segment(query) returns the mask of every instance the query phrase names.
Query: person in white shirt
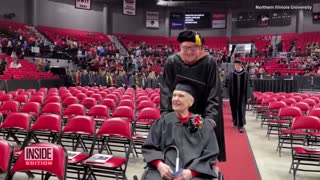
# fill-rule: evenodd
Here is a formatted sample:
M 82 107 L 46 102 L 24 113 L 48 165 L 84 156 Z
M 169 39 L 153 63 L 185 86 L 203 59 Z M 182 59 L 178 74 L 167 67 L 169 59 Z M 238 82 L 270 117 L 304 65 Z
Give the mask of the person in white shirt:
M 21 68 L 22 66 L 16 58 L 15 60 L 11 62 L 9 68 Z

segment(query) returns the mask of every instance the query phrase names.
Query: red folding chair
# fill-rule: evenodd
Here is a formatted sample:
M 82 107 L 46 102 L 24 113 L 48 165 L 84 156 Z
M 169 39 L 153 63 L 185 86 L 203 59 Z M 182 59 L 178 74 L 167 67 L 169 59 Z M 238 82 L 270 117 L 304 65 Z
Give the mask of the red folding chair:
M 6 141 L 7 140 L 10 138 L 12 138 L 14 142 L 15 142 L 19 145 L 23 144 L 22 143 L 19 139 L 25 139 L 29 130 L 31 123 L 31 117 L 29 114 L 23 113 L 16 113 L 18 112 L 9 114 L 1 125 L 0 128 L 2 132 L 5 136 Z
M 48 113 L 51 114 L 55 114 L 61 116 L 62 112 L 62 108 L 61 104 L 56 102 L 52 102 L 52 103 L 45 104 L 45 105 L 42 110 L 41 113 L 42 114 Z
M 47 172 L 46 177 L 47 180 L 53 173 L 59 180 L 65 180 L 66 178 L 67 158 L 67 154 L 64 148 L 59 145 L 47 143 L 36 143 L 38 144 L 33 144 L 27 147 L 30 148 L 52 148 L 52 156 L 54 160 L 53 160 L 46 162 L 51 164 L 46 166 L 39 163 L 32 163 L 34 164 L 27 163 L 28 159 L 26 159 L 26 154 L 24 149 L 21 154 L 18 158 L 16 162 L 14 164 L 12 168 L 7 174 L 6 179 L 8 180 L 12 180 L 14 175 L 16 172 L 35 171 L 43 171 Z M 43 172 L 42 175 L 44 175 Z
M 280 109 L 277 121 L 278 127 L 277 125 L 278 137 L 278 142 L 277 149 L 279 152 L 279 156 L 281 156 L 281 152 L 282 148 L 291 148 L 283 145 L 288 144 L 290 144 L 290 131 L 288 131 L 291 125 L 293 119 L 300 116 L 303 116 L 303 114 L 301 110 L 297 107 L 291 107 L 285 107 Z
M 41 105 L 39 103 L 35 102 L 28 102 L 26 103 L 21 107 L 20 112 L 25 113 L 27 113 L 34 117 L 38 117 L 40 112 Z
M 97 100 L 95 101 L 101 102 L 103 98 L 102 97 L 100 94 L 96 93 L 94 94 L 93 94 L 89 97 L 91 97 L 95 99 Z
M 108 119 L 110 114 L 109 115 L 109 111 L 107 107 L 103 105 L 95 105 L 91 107 L 87 115 L 92 117 L 95 119 L 93 120 L 100 121 L 104 121 Z
M 88 109 L 89 109 L 97 104 L 97 100 L 95 98 L 89 97 L 87 97 L 81 101 L 81 104 L 87 108 Z
M 32 96 L 29 101 L 30 102 L 37 102 L 41 104 L 42 105 L 43 105 L 44 99 L 44 97 L 42 96 Z
M 7 173 L 9 170 L 12 162 L 13 154 L 13 148 L 10 144 L 10 143 L 5 140 L 0 140 L 0 152 L 1 156 L 0 161 L 0 169 L 1 173 Z
M 63 106 L 66 107 L 73 104 L 77 104 L 78 103 L 78 99 L 76 97 L 72 96 L 69 96 L 65 98 L 62 103 Z
M 308 115 L 313 116 L 319 117 L 320 119 L 320 108 L 315 108 L 311 109 L 308 113 Z
M 24 103 L 28 102 L 28 96 L 26 95 L 17 95 L 14 99 L 14 101 L 16 101 L 20 103 L 20 104 L 24 104 Z
M 79 115 L 85 115 L 85 107 L 83 105 L 79 104 L 72 104 L 70 105 L 66 108 L 64 109 L 63 118 L 68 118 Z
M 116 101 L 112 99 L 107 98 L 105 99 L 100 103 L 103 105 L 107 106 L 112 113 L 113 111 L 116 107 Z
M 95 137 L 95 124 L 93 118 L 88 116 L 77 116 L 70 118 L 66 124 L 63 130 L 62 135 L 58 142 L 58 144 L 60 144 L 64 147 L 68 147 L 72 149 L 72 151 L 80 152 L 82 153 L 74 157 L 68 159 L 68 173 L 73 173 L 78 175 L 78 179 L 80 179 L 81 172 L 84 172 L 84 167 L 81 165 L 79 163 L 90 156 L 93 152 L 91 151 L 94 147 L 96 138 Z
M 102 143 L 101 147 L 99 151 L 100 155 L 106 149 L 110 153 L 117 151 L 117 156 L 114 155 L 104 163 L 89 162 L 86 160 L 80 163 L 86 167 L 84 180 L 87 180 L 93 178 L 94 180 L 98 176 L 106 178 L 127 179 L 126 174 L 127 166 L 132 147 L 132 136 L 131 123 L 125 120 L 117 119 L 109 119 L 104 122 L 100 128 L 97 133 L 98 138 L 97 141 L 101 141 Z M 124 153 L 121 157 L 120 152 Z M 122 146 L 123 150 L 120 150 Z
M 133 109 L 134 109 L 134 102 L 133 101 L 128 99 L 123 99 L 125 100 L 121 100 L 118 105 L 118 107 L 121 106 L 127 106 Z
M 39 117 L 36 120 L 32 126 L 31 125 L 30 131 L 24 141 L 22 147 L 22 149 L 30 144 L 30 142 L 37 143 L 43 142 L 56 143 L 61 135 L 61 128 L 62 124 L 61 121 L 60 116 L 53 114 L 44 114 Z
M 61 101 L 61 100 L 60 96 L 48 96 L 47 99 L 46 99 L 44 104 L 52 103 L 53 102 L 60 103 Z
M 81 101 L 87 97 L 86 94 L 82 93 L 79 93 L 76 95 L 76 99 L 77 97 L 79 101 Z
M 292 134 L 290 136 L 291 148 L 292 156 L 292 160 L 289 172 L 293 171 L 294 180 L 298 171 L 316 172 L 320 172 L 318 166 L 319 168 L 320 156 L 320 151 L 312 150 L 313 149 L 309 146 L 310 141 L 312 141 L 312 134 L 307 132 L 320 131 L 320 120 L 318 117 L 312 116 L 301 116 L 294 119 L 292 125 L 291 124 L 291 129 L 295 131 L 303 131 L 306 133 L 305 138 L 307 138 L 307 140 L 305 146 L 294 146 L 293 143 L 294 138 Z M 316 166 L 318 169 L 314 168 L 309 168 L 312 166 Z M 320 149 L 319 145 L 317 149 Z M 301 168 L 304 167 L 306 168 Z
M 13 112 L 18 112 L 19 107 L 19 103 L 16 101 L 5 101 L 0 107 L 0 113 L 8 115 L 9 114 Z

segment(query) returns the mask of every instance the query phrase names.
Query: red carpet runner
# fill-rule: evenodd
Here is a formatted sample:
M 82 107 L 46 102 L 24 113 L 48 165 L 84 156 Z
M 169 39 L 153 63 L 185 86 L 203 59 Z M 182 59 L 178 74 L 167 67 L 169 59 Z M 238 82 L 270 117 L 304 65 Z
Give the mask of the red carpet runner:
M 246 133 L 240 134 L 237 129 L 233 128 L 231 110 L 228 102 L 224 102 L 223 111 L 224 115 L 225 137 L 227 158 L 227 162 L 219 163 L 218 166 L 223 173 L 224 177 L 224 180 L 261 180 L 260 175 L 248 140 Z

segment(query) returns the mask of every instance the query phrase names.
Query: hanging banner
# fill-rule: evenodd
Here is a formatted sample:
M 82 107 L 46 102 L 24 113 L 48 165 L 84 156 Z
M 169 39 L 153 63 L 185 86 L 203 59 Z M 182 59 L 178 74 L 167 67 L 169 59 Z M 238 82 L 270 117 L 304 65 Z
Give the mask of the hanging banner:
M 151 11 L 146 11 L 146 28 L 159 28 L 159 12 Z
M 123 14 L 126 15 L 135 16 L 136 14 L 136 0 L 123 0 Z
M 91 10 L 91 0 L 75 0 L 75 8 L 82 9 Z
M 222 29 L 226 28 L 226 14 L 224 13 L 212 13 L 212 28 L 215 29 Z

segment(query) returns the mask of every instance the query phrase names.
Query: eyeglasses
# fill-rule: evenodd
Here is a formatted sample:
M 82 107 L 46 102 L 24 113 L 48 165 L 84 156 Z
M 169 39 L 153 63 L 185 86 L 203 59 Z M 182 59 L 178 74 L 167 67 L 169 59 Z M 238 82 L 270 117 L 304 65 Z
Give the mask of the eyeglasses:
M 187 50 L 195 51 L 200 48 L 197 46 L 187 47 L 189 46 L 183 46 L 180 48 L 184 51 L 189 51 Z

